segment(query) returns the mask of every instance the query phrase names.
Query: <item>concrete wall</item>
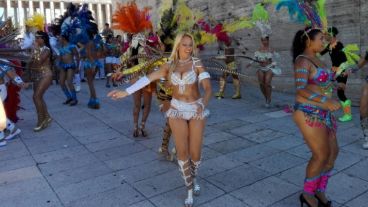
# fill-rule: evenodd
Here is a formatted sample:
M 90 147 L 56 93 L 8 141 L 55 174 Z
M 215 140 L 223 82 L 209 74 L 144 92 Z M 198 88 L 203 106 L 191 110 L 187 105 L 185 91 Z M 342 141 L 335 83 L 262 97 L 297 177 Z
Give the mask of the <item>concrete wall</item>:
M 345 44 L 356 43 L 360 45 L 362 55 L 368 47 L 368 0 L 327 0 L 327 6 L 329 25 L 338 27 L 340 31 L 339 39 Z M 275 89 L 290 92 L 293 87 L 292 66 L 290 53 L 291 43 L 296 31 L 304 26 L 291 23 L 286 12 L 276 13 L 269 7 L 273 32 L 271 39 L 271 44 L 274 49 L 280 53 L 282 58 L 281 63 L 283 70 L 283 75 L 274 78 L 274 83 Z M 219 21 L 230 20 L 234 18 L 246 15 L 250 16 L 254 5 L 262 1 L 260 0 L 221 0 L 188 0 L 188 5 L 192 8 L 198 9 L 210 16 Z M 241 40 L 242 46 L 237 48 L 238 52 L 246 51 L 249 56 L 259 47 L 260 43 L 259 33 L 256 29 L 237 31 L 232 36 L 235 38 Z M 359 95 L 361 82 L 366 72 L 361 72 L 352 75 L 349 81 L 348 96 L 353 96 L 356 102 Z M 156 10 L 162 0 L 136 0 L 138 4 L 144 6 L 151 6 L 153 9 L 152 13 L 154 21 L 157 21 L 157 14 Z M 242 73 L 248 74 L 250 77 L 245 80 L 255 80 L 255 69 L 245 69 L 244 66 L 248 62 L 245 60 L 240 60 L 238 64 Z M 202 54 L 210 54 L 217 52 L 217 45 L 213 45 L 208 47 Z M 330 64 L 329 56 L 322 57 L 326 63 Z

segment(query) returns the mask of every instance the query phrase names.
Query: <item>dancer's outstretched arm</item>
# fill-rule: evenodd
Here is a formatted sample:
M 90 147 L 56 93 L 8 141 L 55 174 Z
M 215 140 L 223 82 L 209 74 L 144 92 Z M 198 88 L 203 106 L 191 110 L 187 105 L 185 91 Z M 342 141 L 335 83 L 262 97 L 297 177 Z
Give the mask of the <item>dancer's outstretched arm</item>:
M 169 64 L 165 64 L 161 66 L 159 70 L 153 72 L 148 75 L 141 78 L 129 87 L 124 90 L 114 90 L 110 92 L 109 92 L 107 96 L 112 98 L 114 100 L 120 99 L 132 94 L 137 91 L 143 88 L 152 82 L 153 82 L 167 76 L 169 68 Z

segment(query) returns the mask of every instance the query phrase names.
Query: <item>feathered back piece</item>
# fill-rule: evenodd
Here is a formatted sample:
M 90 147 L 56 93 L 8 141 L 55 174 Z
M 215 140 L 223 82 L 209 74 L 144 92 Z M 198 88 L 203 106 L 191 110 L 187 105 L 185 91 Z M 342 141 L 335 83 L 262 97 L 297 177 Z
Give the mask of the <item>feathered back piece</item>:
M 9 18 L 4 21 L 1 21 L 0 19 L 0 45 L 2 45 L 7 43 L 10 41 L 14 40 L 18 34 L 18 30 L 13 26 L 11 18 Z
M 252 21 L 255 26 L 260 30 L 262 38 L 264 38 L 270 36 L 272 33 L 271 25 L 269 21 L 269 15 L 268 11 L 264 8 L 264 3 L 258 3 L 255 7 L 252 14 Z
M 80 27 L 82 30 L 82 34 L 84 31 L 88 35 L 88 39 L 93 39 L 94 37 L 94 35 L 98 34 L 98 27 L 96 23 L 94 21 L 94 17 L 93 19 L 92 13 L 88 8 L 88 4 L 83 4 L 79 11 L 78 12 L 77 16 L 80 22 Z
M 204 17 L 204 16 L 205 15 L 198 11 L 191 10 L 187 5 L 185 1 L 186 0 L 178 0 L 177 7 L 176 7 L 174 16 L 172 24 L 178 24 L 177 33 L 186 32 L 191 32 L 195 24 Z
M 4 61 L 4 59 L 7 60 L 19 60 L 26 61 L 30 58 L 25 53 L 24 55 L 24 50 L 20 49 L 17 42 L 16 43 L 16 38 L 19 33 L 18 34 L 18 29 L 13 26 L 11 18 L 9 18 L 4 21 L 0 21 L 0 64 L 4 64 L 11 65 L 12 67 L 12 63 L 8 61 Z
M 159 25 L 159 29 L 160 37 L 161 41 L 165 44 L 165 50 L 168 52 L 172 50 L 172 45 L 174 41 L 176 34 L 175 32 L 177 28 L 177 23 L 172 24 L 174 17 L 177 0 L 168 0 L 172 2 L 172 7 L 163 11 Z M 171 4 L 169 3 L 168 3 L 166 4 Z M 166 7 L 162 8 L 163 9 Z
M 285 6 L 288 10 L 291 20 L 311 26 L 313 28 L 317 28 L 323 30 L 327 30 L 327 16 L 325 6 L 326 0 L 280 0 L 276 5 L 276 10 L 280 11 L 279 10 Z
M 39 14 L 34 14 L 34 15 L 26 20 L 25 25 L 29 26 L 30 27 L 36 28 L 39 31 L 44 31 L 45 21 L 45 19 L 43 15 Z
M 147 8 L 147 7 L 142 10 L 140 10 L 134 1 L 130 2 L 126 3 L 128 4 L 118 4 L 115 12 L 113 15 L 113 24 L 112 28 L 120 30 L 129 33 L 136 34 L 142 32 L 146 30 L 150 30 L 153 28 L 152 23 L 150 20 L 149 13 L 149 8 Z
M 232 21 L 234 22 L 226 23 L 224 26 L 224 27 L 223 31 L 227 32 L 232 33 L 245 28 L 251 28 L 254 26 L 248 17 L 242 17 L 237 20 Z
M 97 25 L 94 21 L 94 19 L 92 16 L 92 11 L 88 10 L 88 6 L 89 5 L 85 4 L 80 7 L 71 3 L 67 6 L 67 11 L 58 19 L 56 19 L 56 24 L 52 25 L 51 29 L 55 35 L 59 34 L 69 39 L 69 42 L 75 44 L 80 43 L 84 44 L 89 41 L 92 40 L 94 35 L 98 33 L 98 29 Z
M 50 28 L 54 34 L 55 35 L 61 35 L 68 38 L 72 35 L 72 31 L 73 31 L 71 24 L 72 24 L 74 18 L 76 17 L 78 10 L 77 6 L 71 3 L 69 4 L 68 4 L 66 12 L 58 18 L 55 19 L 55 23 L 50 26 Z
M 306 18 L 302 10 L 299 6 L 299 4 L 298 0 L 280 0 L 276 5 L 276 10 L 279 11 L 283 8 L 285 7 L 288 11 L 290 19 L 295 22 L 304 24 L 306 20 Z

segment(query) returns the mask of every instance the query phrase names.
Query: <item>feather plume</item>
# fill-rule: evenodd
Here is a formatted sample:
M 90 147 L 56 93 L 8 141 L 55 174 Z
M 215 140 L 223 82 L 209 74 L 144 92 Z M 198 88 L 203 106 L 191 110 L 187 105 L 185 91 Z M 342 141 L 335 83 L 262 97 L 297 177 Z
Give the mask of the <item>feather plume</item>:
M 230 23 L 224 25 L 224 27 L 223 31 L 226 32 L 232 33 L 238 30 L 240 30 L 246 28 L 252 28 L 253 26 L 252 22 L 247 17 L 243 17 L 238 20 L 236 20 Z
M 149 18 L 149 8 L 144 8 L 143 10 L 139 10 L 138 7 L 134 1 L 133 2 L 129 2 L 126 4 L 118 4 L 115 12 L 113 15 L 113 24 L 112 28 L 120 30 L 126 32 L 130 33 L 135 34 L 142 32 L 146 30 L 151 30 L 152 28 L 152 23 Z
M 43 15 L 39 14 L 35 13 L 37 14 L 34 14 L 33 16 L 26 20 L 25 24 L 30 27 L 36 28 L 36 29 L 40 31 L 44 31 L 45 21 L 45 17 Z
M 264 8 L 264 4 L 262 3 L 258 3 L 255 7 L 252 13 L 252 21 L 255 26 L 260 30 L 262 38 L 267 37 L 272 34 L 272 31 L 271 26 L 269 20 L 269 15 L 268 11 Z
M 175 13 L 173 19 L 172 24 L 176 24 L 178 25 L 176 33 L 185 32 L 191 32 L 193 28 L 193 27 L 198 21 L 204 17 L 202 13 L 198 11 L 192 10 L 187 6 L 185 0 L 178 0 L 177 6 L 175 10 Z

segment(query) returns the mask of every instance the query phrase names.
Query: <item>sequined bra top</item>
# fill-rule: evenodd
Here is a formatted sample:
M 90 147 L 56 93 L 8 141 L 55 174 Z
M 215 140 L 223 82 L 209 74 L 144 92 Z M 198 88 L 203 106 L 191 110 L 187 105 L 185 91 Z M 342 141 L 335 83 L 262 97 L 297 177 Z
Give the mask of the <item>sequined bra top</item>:
M 254 55 L 254 58 L 259 61 L 263 62 L 272 60 L 273 58 L 273 54 L 272 52 L 268 52 L 256 51 Z
M 297 57 L 304 57 L 314 65 L 316 71 L 315 75 L 312 76 L 314 77 L 308 77 L 308 80 L 305 81 L 308 82 L 306 83 L 315 85 L 321 88 L 322 92 L 326 95 L 332 96 L 333 88 L 334 88 L 333 83 L 334 73 L 330 70 L 320 67 L 312 61 L 309 57 L 302 55 L 301 55 Z M 305 70 L 306 72 L 306 68 L 301 70 Z
M 333 79 L 333 73 L 326 69 L 320 67 L 316 67 L 316 73 L 313 77 L 308 80 L 308 84 L 315 84 L 315 85 L 324 87 L 330 85 Z
M 194 69 L 195 65 L 195 61 L 193 60 L 191 61 L 193 62 L 191 70 L 185 74 L 184 73 L 180 79 L 180 74 L 176 72 L 172 72 L 171 77 L 171 83 L 176 86 L 178 85 L 179 87 L 179 91 L 180 93 L 184 93 L 185 87 L 185 85 L 194 84 L 197 80 L 197 75 Z
M 72 44 L 68 44 L 68 45 L 61 47 L 59 50 L 61 56 L 68 54 L 72 54 L 72 51 L 76 46 Z

